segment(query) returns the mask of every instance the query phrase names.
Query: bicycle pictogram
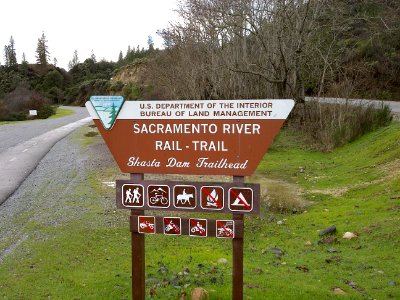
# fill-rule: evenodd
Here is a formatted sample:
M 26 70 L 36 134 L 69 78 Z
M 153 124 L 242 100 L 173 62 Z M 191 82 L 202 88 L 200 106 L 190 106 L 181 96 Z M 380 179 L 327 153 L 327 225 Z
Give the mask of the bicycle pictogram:
M 170 206 L 170 190 L 169 186 L 165 185 L 149 185 L 147 189 L 148 193 L 148 205 L 152 207 L 166 208 Z

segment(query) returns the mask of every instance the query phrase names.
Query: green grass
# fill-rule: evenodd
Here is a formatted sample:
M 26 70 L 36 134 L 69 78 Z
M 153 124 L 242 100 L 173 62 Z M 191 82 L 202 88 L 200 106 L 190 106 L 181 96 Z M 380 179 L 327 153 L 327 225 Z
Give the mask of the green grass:
M 303 190 L 302 197 L 312 203 L 302 214 L 281 214 L 269 212 L 263 202 L 260 216 L 246 216 L 245 227 L 244 270 L 244 299 L 400 299 L 400 171 L 400 123 L 393 123 L 388 127 L 377 130 L 348 145 L 329 153 L 311 151 L 286 131 L 282 131 L 260 165 L 256 175 L 287 181 Z M 79 183 L 68 196 L 72 208 L 77 207 L 85 211 L 83 217 L 60 226 L 50 226 L 29 221 L 24 228 L 47 238 L 28 239 L 20 244 L 15 251 L 0 264 L 0 297 L 6 299 L 130 299 L 131 288 L 130 269 L 131 257 L 128 212 L 114 209 L 115 192 L 101 183 L 121 176 L 116 167 L 88 172 L 85 181 Z M 147 235 L 146 240 L 146 290 L 149 299 L 150 290 L 155 293 L 154 299 L 178 299 L 183 291 L 189 296 L 192 288 L 202 286 L 210 293 L 210 299 L 231 299 L 232 248 L 229 240 Z M 318 232 L 333 224 L 338 228 L 336 244 L 320 244 Z M 86 149 L 101 137 L 83 137 L 88 128 L 76 140 Z M 345 241 L 342 236 L 345 231 L 356 232 L 359 238 Z M 280 248 L 285 254 L 276 258 L 271 248 Z M 341 288 L 348 296 L 334 295 L 333 288 Z M 219 214 L 198 214 L 210 218 L 229 217 Z M 219 258 L 228 258 L 228 264 L 216 263 Z M 284 219 L 282 226 L 276 223 Z
M 56 113 L 48 118 L 49 119 L 54 119 L 71 115 L 75 113 L 73 110 L 57 107 L 56 112 Z M 0 121 L 0 125 L 17 123 L 26 122 L 30 122 L 39 120 L 41 119 L 36 119 L 34 120 L 16 121 Z
M 49 117 L 49 119 L 54 119 L 71 115 L 75 114 L 74 110 L 62 108 L 58 107 L 56 111 L 56 114 Z

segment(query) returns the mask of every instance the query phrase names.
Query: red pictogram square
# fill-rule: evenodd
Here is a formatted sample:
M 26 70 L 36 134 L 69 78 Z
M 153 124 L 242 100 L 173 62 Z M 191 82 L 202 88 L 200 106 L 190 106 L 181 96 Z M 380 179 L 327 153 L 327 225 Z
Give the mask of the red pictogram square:
M 253 208 L 253 191 L 251 188 L 237 187 L 233 187 L 229 189 L 229 194 L 228 198 L 229 208 L 232 211 L 241 211 L 248 212 L 252 210 Z
M 141 233 L 151 234 L 155 234 L 156 230 L 155 217 L 153 216 L 138 216 L 138 232 Z
M 167 235 L 181 235 L 181 218 L 179 217 L 164 217 L 163 220 L 164 230 L 164 234 Z
M 207 219 L 203 219 L 191 218 L 189 220 L 189 235 L 192 236 L 203 237 L 207 237 Z
M 234 238 L 235 236 L 234 227 L 234 221 L 232 220 L 216 220 L 216 237 L 219 238 Z
M 202 208 L 204 209 L 211 210 L 222 210 L 224 206 L 224 191 L 223 187 L 219 186 L 202 186 L 201 189 L 200 196 L 201 194 L 201 199 L 200 203 Z

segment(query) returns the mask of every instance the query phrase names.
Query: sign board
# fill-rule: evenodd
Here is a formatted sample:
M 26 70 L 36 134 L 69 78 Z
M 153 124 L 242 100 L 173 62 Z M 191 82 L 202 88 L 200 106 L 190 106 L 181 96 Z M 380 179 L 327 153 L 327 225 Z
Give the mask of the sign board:
M 164 234 L 167 235 L 181 235 L 181 228 L 182 226 L 180 217 L 165 217 L 163 218 L 163 222 Z
M 92 96 L 86 105 L 89 112 L 122 172 L 129 173 L 184 174 L 204 174 L 246 176 L 253 173 L 295 104 L 293 100 L 215 100 L 193 101 L 128 101 L 124 103 L 122 97 Z
M 189 219 L 189 234 L 190 236 L 201 237 L 207 237 L 207 219 L 200 219 L 193 218 Z
M 174 236 L 175 235 L 187 235 L 187 236 L 203 238 L 207 237 L 230 238 L 243 238 L 244 229 L 243 228 L 243 220 L 219 220 L 211 219 L 191 218 L 152 216 L 143 216 L 131 216 L 130 218 L 131 232 L 146 234 L 161 234 Z
M 234 229 L 235 227 L 234 225 L 235 221 L 231 220 L 216 220 L 216 237 L 219 238 L 233 238 L 235 237 L 235 233 Z
M 32 116 L 37 116 L 38 115 L 37 110 L 29 110 L 29 115 Z
M 140 233 L 155 234 L 156 230 L 155 225 L 156 227 L 155 218 L 154 216 L 138 216 L 138 232 Z
M 145 180 L 137 182 L 132 182 L 129 180 L 116 180 L 116 203 L 118 208 L 146 210 L 198 212 L 247 213 L 257 214 L 260 210 L 260 184 L 246 184 L 242 187 L 237 187 L 235 183 L 221 183 L 193 182 L 190 183 L 177 181 L 155 181 Z

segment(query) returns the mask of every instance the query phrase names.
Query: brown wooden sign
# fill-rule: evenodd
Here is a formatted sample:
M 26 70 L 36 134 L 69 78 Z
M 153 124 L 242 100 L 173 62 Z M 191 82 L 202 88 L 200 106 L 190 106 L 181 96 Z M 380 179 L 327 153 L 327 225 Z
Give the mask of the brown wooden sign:
M 129 173 L 186 174 L 207 174 L 245 176 L 250 175 L 254 172 L 294 105 L 294 100 L 225 100 L 203 101 L 128 101 L 122 104 L 120 100 L 102 105 L 100 99 L 96 102 L 90 100 L 86 104 L 87 108 L 106 143 L 122 172 Z M 115 106 L 120 104 L 118 113 Z
M 172 211 L 213 212 L 232 213 L 232 212 L 245 214 L 249 213 L 258 214 L 260 210 L 260 184 L 246 184 L 242 187 L 238 186 L 234 183 L 217 183 L 199 182 L 191 183 L 176 181 L 143 181 L 133 182 L 130 180 L 116 180 L 116 203 L 118 208 L 145 210 Z

